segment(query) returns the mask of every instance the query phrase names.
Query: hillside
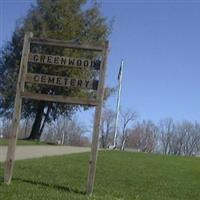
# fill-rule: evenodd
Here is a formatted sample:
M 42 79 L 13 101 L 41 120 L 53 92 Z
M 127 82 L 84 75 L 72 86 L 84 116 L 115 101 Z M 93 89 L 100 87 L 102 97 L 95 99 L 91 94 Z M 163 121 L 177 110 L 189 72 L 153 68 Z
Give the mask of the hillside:
M 94 194 L 91 198 L 84 194 L 87 172 L 89 153 L 75 154 L 45 158 L 20 161 L 16 162 L 13 182 L 9 187 L 2 184 L 3 178 L 2 162 L 0 173 L 1 182 L 0 187 L 0 199 L 7 200 L 25 200 L 29 199 L 34 200 L 59 199 L 82 200 L 86 199 L 105 200 L 191 200 L 200 200 L 200 158 L 195 158 L 175 157 L 171 156 L 153 155 L 138 153 L 111 151 L 103 151 L 99 153 L 99 157 L 97 169 L 96 182 L 94 190 Z

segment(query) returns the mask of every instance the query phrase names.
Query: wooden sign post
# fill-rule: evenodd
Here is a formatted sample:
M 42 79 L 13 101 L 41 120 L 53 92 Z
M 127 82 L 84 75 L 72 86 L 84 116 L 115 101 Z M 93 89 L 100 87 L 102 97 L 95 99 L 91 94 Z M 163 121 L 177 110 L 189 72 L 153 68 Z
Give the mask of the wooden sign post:
M 103 103 L 104 93 L 104 88 L 105 78 L 106 68 L 107 56 L 108 44 L 107 42 L 104 51 L 104 56 L 105 54 L 104 61 L 101 67 L 103 68 L 100 73 L 101 73 L 100 76 L 101 78 L 99 86 L 98 97 L 99 101 L 97 107 L 96 105 L 94 122 L 93 133 L 92 142 L 90 159 L 89 163 L 89 167 L 87 183 L 87 194 L 91 194 L 93 191 L 95 177 L 96 167 L 98 144 L 99 136 L 101 121 L 101 116 Z
M 100 132 L 101 116 L 104 93 L 104 88 L 106 69 L 106 64 L 108 45 L 107 41 L 103 47 L 94 47 L 87 45 L 78 45 L 58 40 L 48 39 L 34 38 L 32 33 L 25 33 L 24 42 L 18 78 L 12 123 L 12 127 L 10 133 L 6 160 L 5 162 L 4 181 L 7 185 L 11 183 L 15 159 L 15 153 L 20 119 L 21 117 L 21 110 L 22 98 L 26 98 L 43 101 L 60 102 L 70 104 L 93 106 L 95 106 L 95 114 L 93 131 L 93 135 L 89 165 L 86 193 L 90 195 L 93 191 L 96 167 L 99 133 Z M 72 77 L 46 74 L 30 73 L 28 71 L 28 64 L 31 63 L 41 65 L 46 65 L 46 67 L 53 65 L 59 67 L 63 67 L 82 70 L 94 70 L 98 72 L 99 76 L 98 80 L 89 78 L 84 79 L 81 77 L 76 78 Z M 31 44 L 36 45 L 40 45 L 40 50 L 42 46 L 49 46 L 59 48 L 66 48 L 72 50 L 77 50 L 101 53 L 101 59 L 76 58 L 65 56 L 36 53 L 31 52 Z M 51 87 L 74 88 L 87 91 L 92 91 L 96 92 L 96 96 L 70 96 L 46 93 L 39 93 L 26 90 L 26 84 L 41 85 L 45 85 L 49 87 L 49 91 L 52 91 Z
M 30 33 L 26 33 L 24 39 L 23 49 L 22 54 L 19 72 L 17 84 L 16 88 L 16 92 L 14 108 L 12 123 L 11 130 L 10 130 L 8 147 L 7 151 L 7 155 L 5 165 L 4 177 L 4 181 L 6 184 L 10 184 L 12 177 L 15 159 L 15 155 L 16 145 L 18 134 L 19 124 L 21 116 L 21 110 L 22 98 L 20 94 L 20 91 L 24 91 L 24 82 L 22 78 L 24 73 L 25 73 L 27 68 L 28 56 L 30 48 L 30 39 L 32 36 L 32 34 Z

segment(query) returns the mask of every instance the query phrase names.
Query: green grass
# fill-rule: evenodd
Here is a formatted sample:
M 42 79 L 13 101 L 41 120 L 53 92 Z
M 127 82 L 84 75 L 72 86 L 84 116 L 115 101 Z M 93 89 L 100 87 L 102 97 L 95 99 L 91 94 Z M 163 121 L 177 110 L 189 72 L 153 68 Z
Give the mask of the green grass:
M 191 158 L 155 155 L 138 153 L 111 151 L 103 151 L 99 153 L 95 186 L 93 196 L 90 197 L 84 194 L 86 181 L 89 153 L 73 154 L 69 155 L 19 161 L 16 162 L 13 181 L 11 185 L 7 186 L 2 183 L 3 179 L 3 172 L 2 167 L 0 175 L 1 180 L 0 189 L 0 199 L 5 200 L 44 200 L 48 199 L 53 200 L 87 200 L 91 199 L 96 200 L 200 200 L 200 158 Z
M 17 140 L 17 145 L 45 145 L 46 143 L 34 140 Z M 8 144 L 8 139 L 0 139 L 0 147 L 1 145 L 4 146 Z

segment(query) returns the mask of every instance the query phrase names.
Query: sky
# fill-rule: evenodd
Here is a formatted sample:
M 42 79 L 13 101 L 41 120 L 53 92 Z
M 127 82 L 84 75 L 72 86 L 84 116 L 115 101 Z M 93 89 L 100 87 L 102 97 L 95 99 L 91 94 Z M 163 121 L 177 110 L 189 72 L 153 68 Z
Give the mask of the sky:
M 139 120 L 148 119 L 158 122 L 161 119 L 171 117 L 176 120 L 184 120 L 199 121 L 200 117 L 200 18 L 200 0 L 172 0 L 168 1 L 164 0 L 152 0 L 146 1 L 140 0 L 102 0 L 102 14 L 110 20 L 114 18 L 114 22 L 112 32 L 109 38 L 110 46 L 110 52 L 108 58 L 108 70 L 106 80 L 108 86 L 117 86 L 117 77 L 120 63 L 122 58 L 124 61 L 124 73 L 122 89 L 121 103 L 122 109 L 130 109 L 139 113 Z M 35 3 L 35 0 L 0 0 L 0 47 L 10 39 L 16 23 L 16 20 L 25 15 L 31 3 Z M 110 108 L 115 109 L 116 105 L 116 95 L 109 99 L 107 103 Z M 86 121 L 91 114 L 91 111 L 81 114 L 82 121 Z

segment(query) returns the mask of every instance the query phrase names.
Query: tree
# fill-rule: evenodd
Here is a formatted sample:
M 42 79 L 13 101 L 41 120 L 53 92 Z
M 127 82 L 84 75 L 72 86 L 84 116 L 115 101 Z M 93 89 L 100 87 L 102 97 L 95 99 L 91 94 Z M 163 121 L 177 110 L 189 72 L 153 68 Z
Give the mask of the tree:
M 48 125 L 44 132 L 41 139 L 44 141 L 52 143 L 56 143 L 68 145 L 79 146 L 88 146 L 89 144 L 89 140 L 86 136 L 87 128 L 79 122 L 76 118 L 68 119 L 61 117 L 60 117 Z
M 106 40 L 110 32 L 110 27 L 107 22 L 106 18 L 102 17 L 98 3 L 93 2 L 92 6 L 86 8 L 87 0 L 74 0 L 76 1 L 61 0 L 57 1 L 53 0 L 45 1 L 47 0 L 37 0 L 37 5 L 31 7 L 27 15 L 16 28 L 13 34 L 12 39 L 1 51 L 0 64 L 0 115 L 5 116 L 9 118 L 12 113 L 16 87 L 16 82 L 19 69 L 21 55 L 23 39 L 25 32 L 29 31 L 33 32 L 35 37 L 40 37 L 71 41 L 75 43 L 87 43 L 93 45 L 100 45 Z M 61 115 L 69 117 L 80 107 L 65 104 L 40 101 L 25 100 L 23 105 L 22 114 L 22 118 L 32 117 L 34 120 L 31 132 L 29 139 L 39 139 L 44 128 L 45 123 L 56 119 Z M 46 51 L 63 53 L 63 50 L 47 48 Z M 39 90 L 47 93 L 49 89 L 45 86 L 40 86 Z M 53 88 L 56 94 L 59 89 L 59 92 L 67 92 L 57 88 Z M 41 67 L 39 72 L 47 70 L 45 68 Z M 73 93 L 75 91 L 68 90 L 68 94 Z M 30 66 L 33 70 L 34 65 Z M 49 70 L 53 70 L 52 66 Z
M 159 141 L 158 139 L 159 146 L 160 151 L 165 154 L 172 155 L 177 155 L 190 156 L 197 155 L 200 149 L 200 126 L 198 122 L 193 123 L 189 121 L 176 122 L 176 123 L 170 118 L 168 119 L 162 120 L 160 121 L 159 130 Z
M 154 151 L 156 151 L 155 150 L 157 143 L 157 139 L 158 129 L 156 125 L 151 121 L 144 121 L 141 123 L 137 123 L 135 127 L 131 130 L 128 132 L 130 132 L 128 136 L 128 146 L 138 150 L 138 151 L 150 153 Z
M 115 113 L 114 111 L 108 108 L 104 108 L 102 115 L 101 124 L 100 140 L 100 144 L 101 148 L 107 148 L 110 143 L 112 142 L 113 138 L 114 129 Z
M 1 120 L 0 127 L 0 135 L 1 135 L 6 138 L 7 138 L 9 134 L 11 121 L 6 118 L 2 118 Z
M 177 123 L 176 126 L 175 131 L 173 135 L 171 149 L 172 149 L 171 151 L 173 155 L 179 155 L 190 156 L 195 155 L 199 152 L 200 148 L 200 125 L 197 123 L 194 124 L 188 121 L 182 121 L 181 123 Z
M 167 119 L 161 120 L 160 123 L 159 128 L 161 143 L 160 141 L 161 151 L 165 154 L 171 154 L 172 148 L 171 149 L 172 145 L 173 136 L 175 132 L 175 125 L 173 121 L 173 119 L 169 118 Z
M 129 109 L 125 110 L 126 111 L 121 110 L 120 115 L 121 113 L 121 126 L 122 130 L 121 141 L 121 150 L 124 150 L 126 141 L 128 136 L 128 129 L 127 129 L 130 123 L 132 123 L 137 117 L 137 113 L 132 111 Z

